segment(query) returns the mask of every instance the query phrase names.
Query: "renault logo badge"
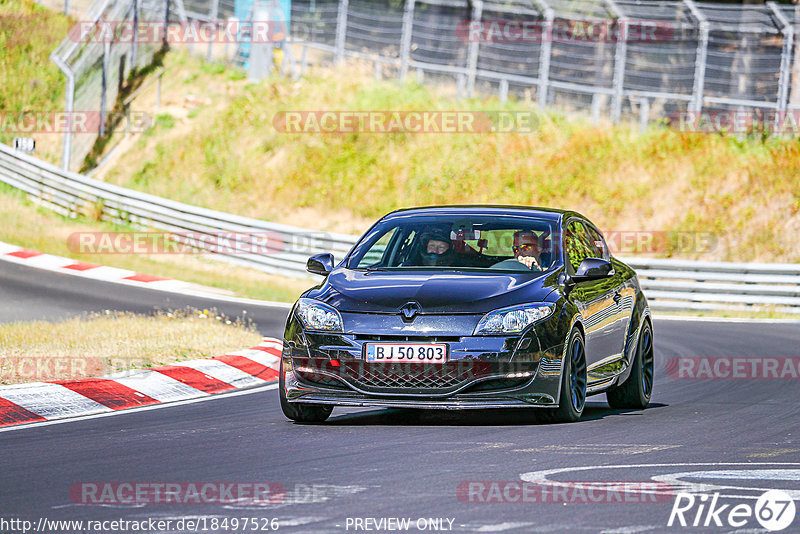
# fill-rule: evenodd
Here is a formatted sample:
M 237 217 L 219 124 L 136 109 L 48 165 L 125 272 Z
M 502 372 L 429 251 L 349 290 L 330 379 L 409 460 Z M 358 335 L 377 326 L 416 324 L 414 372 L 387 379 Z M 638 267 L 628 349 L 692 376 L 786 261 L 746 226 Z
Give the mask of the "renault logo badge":
M 404 321 L 408 322 L 413 321 L 416 316 L 421 310 L 421 306 L 416 302 L 412 302 L 405 303 L 400 309 L 401 313 Z

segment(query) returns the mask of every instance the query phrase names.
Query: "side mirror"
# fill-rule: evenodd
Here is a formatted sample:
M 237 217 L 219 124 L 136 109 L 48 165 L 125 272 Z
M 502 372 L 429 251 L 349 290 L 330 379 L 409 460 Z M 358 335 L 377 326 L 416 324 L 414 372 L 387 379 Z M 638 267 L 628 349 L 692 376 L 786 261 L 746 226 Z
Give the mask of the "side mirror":
M 576 282 L 595 280 L 606 278 L 614 274 L 613 265 L 608 261 L 597 258 L 585 258 L 581 263 L 575 275 L 572 276 L 572 280 Z
M 334 256 L 329 253 L 323 253 L 312 256 L 308 259 L 306 268 L 309 273 L 326 276 L 333 270 Z

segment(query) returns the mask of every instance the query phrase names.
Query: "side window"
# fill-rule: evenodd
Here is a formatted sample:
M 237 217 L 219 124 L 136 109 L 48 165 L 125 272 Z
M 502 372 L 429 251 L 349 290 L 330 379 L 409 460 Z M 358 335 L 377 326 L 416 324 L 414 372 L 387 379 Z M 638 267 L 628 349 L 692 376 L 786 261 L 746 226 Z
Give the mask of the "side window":
M 569 274 L 574 275 L 584 258 L 597 256 L 597 249 L 594 244 L 594 240 L 591 239 L 585 226 L 579 221 L 572 220 L 568 223 L 565 236 L 565 240 L 567 264 L 567 269 Z
M 393 228 L 378 239 L 369 249 L 360 260 L 356 268 L 365 268 L 377 266 L 386 266 L 382 264 L 389 258 L 384 258 L 386 249 L 397 229 Z
M 609 261 L 610 259 L 609 250 L 607 245 L 602 235 L 599 231 L 592 227 L 587 227 L 593 245 L 595 249 L 595 257 Z

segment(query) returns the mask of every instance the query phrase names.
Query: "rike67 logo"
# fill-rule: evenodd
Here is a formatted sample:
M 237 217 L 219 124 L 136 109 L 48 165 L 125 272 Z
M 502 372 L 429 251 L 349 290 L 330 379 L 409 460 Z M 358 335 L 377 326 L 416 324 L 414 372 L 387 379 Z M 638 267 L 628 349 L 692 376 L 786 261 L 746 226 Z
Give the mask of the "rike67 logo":
M 746 525 L 754 519 L 765 529 L 769 531 L 780 531 L 790 527 L 796 516 L 796 506 L 791 496 L 786 492 L 779 490 L 769 490 L 760 496 L 756 501 L 754 506 L 747 504 L 719 504 L 720 494 L 716 493 L 711 495 L 705 494 L 677 493 L 667 526 L 698 527 L 729 527 L 740 528 Z

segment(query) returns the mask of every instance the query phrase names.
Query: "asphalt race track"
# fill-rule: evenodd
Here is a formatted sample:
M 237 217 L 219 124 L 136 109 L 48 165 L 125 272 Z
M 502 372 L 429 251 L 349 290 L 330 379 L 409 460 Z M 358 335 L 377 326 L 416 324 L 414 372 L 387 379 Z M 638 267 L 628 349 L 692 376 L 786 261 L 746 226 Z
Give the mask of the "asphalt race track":
M 80 315 L 85 312 L 101 312 L 105 310 L 119 310 L 140 313 L 150 313 L 157 310 L 180 309 L 189 306 L 197 309 L 214 308 L 232 318 L 251 318 L 261 334 L 276 337 L 282 335 L 287 309 L 273 307 L 227 303 L 223 301 L 183 295 L 95 280 L 38 269 L 0 260 L 0 323 L 18 320 L 53 320 Z
M 575 495 L 546 502 L 515 502 L 516 491 L 490 502 L 474 502 L 489 492 L 457 492 L 458 488 L 510 487 L 511 482 L 550 480 L 665 483 L 696 490 L 702 484 L 719 494 L 719 503 L 755 505 L 755 498 L 768 489 L 784 489 L 800 504 L 800 382 L 796 379 L 675 379 L 668 376 L 664 366 L 673 357 L 797 357 L 800 353 L 800 323 L 729 323 L 655 319 L 656 385 L 650 408 L 642 412 L 609 410 L 603 396 L 591 398 L 581 423 L 546 426 L 524 412 L 422 412 L 410 410 L 336 409 L 327 423 L 319 425 L 292 424 L 282 417 L 275 388 L 163 408 L 0 432 L 0 518 L 28 520 L 147 520 L 191 518 L 205 520 L 206 532 L 243 532 L 247 529 L 220 526 L 224 518 L 277 518 L 281 532 L 390 532 L 367 520 L 410 519 L 410 533 L 439 524 L 439 531 L 468 532 L 766 532 L 753 517 L 743 526 L 667 527 L 675 495 L 641 495 L 632 502 L 588 502 Z M 117 309 L 145 312 L 157 307 L 210 306 L 201 299 L 117 286 L 58 275 L 0 262 L 0 320 L 63 317 L 90 310 Z M 272 503 L 90 504 L 77 497 L 74 488 L 90 482 L 169 483 L 275 483 L 286 490 Z M 247 311 L 264 335 L 278 335 L 286 310 L 253 307 Z M 219 310 L 236 317 L 243 307 L 214 303 Z M 799 532 L 798 517 L 785 532 Z M 691 524 L 699 507 L 685 514 Z M 21 532 L 2 525 L 1 532 Z M 185 532 L 174 527 L 160 531 Z

